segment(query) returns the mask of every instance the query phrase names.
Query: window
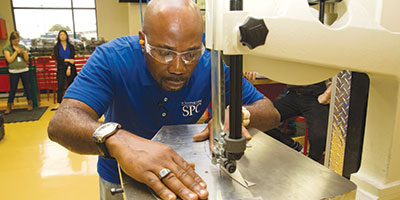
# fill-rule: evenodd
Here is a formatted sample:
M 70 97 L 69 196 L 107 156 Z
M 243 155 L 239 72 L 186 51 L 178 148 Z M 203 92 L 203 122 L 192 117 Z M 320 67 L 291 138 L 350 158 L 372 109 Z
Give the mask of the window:
M 24 39 L 47 38 L 55 38 L 56 34 L 58 33 L 57 29 L 53 29 L 57 31 L 51 31 L 52 26 L 59 25 L 68 31 L 72 31 L 73 25 L 72 14 L 71 10 L 65 9 L 15 9 L 14 13 L 16 28 L 20 33 L 21 37 Z M 73 34 L 69 36 L 73 39 Z M 54 34 L 54 37 L 50 36 Z
M 12 0 L 12 3 L 16 28 L 19 31 L 22 38 L 27 39 L 50 38 L 61 29 L 66 29 L 70 34 L 71 32 L 70 38 L 80 39 L 82 37 L 89 39 L 93 38 L 97 39 L 97 26 L 95 0 L 34 0 L 36 1 L 28 0 Z

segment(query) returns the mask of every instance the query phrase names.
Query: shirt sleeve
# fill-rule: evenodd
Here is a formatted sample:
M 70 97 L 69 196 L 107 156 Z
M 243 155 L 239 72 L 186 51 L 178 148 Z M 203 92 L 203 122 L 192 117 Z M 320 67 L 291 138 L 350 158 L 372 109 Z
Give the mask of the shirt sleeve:
M 254 102 L 263 98 L 264 98 L 264 95 L 257 90 L 247 79 L 242 76 L 242 104 L 245 105 L 254 103 Z M 224 62 L 225 77 L 226 97 L 226 104 L 229 105 L 229 93 L 230 95 L 229 81 L 230 77 L 229 76 L 229 67 L 226 66 Z
M 106 111 L 110 104 L 113 98 L 114 94 L 111 65 L 109 59 L 113 55 L 105 49 L 100 46 L 96 48 L 95 52 L 91 55 L 87 62 L 74 80 L 72 85 L 68 88 L 64 97 L 65 98 L 70 98 L 75 99 L 81 101 L 89 106 L 96 111 L 100 117 Z
M 8 45 L 4 47 L 3 50 L 3 55 L 5 51 L 6 51 L 10 52 L 11 55 L 11 51 L 11 50 Z

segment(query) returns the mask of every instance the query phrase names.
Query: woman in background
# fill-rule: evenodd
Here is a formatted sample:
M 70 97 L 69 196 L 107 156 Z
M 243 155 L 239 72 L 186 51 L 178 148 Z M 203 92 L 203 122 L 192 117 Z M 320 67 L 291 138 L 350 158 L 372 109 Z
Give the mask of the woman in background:
M 15 31 L 10 34 L 10 44 L 4 47 L 3 52 L 4 55 L 8 64 L 9 70 L 10 90 L 8 99 L 7 108 L 4 114 L 9 114 L 13 107 L 13 103 L 19 80 L 21 78 L 28 103 L 28 110 L 31 111 L 33 107 L 31 92 L 31 88 L 29 78 L 29 69 L 26 63 L 29 59 L 27 50 L 25 46 L 19 44 L 20 40 L 20 36 L 18 32 Z
M 75 51 L 74 46 L 70 43 L 68 35 L 65 30 L 62 30 L 58 33 L 57 42 L 54 48 L 54 52 L 55 58 L 57 62 L 57 81 L 58 85 L 57 96 L 57 103 L 55 107 L 50 110 L 57 110 L 62 100 L 64 94 L 65 84 L 65 79 L 67 79 L 67 86 L 69 86 L 73 81 L 77 74 L 76 69 L 74 62 Z

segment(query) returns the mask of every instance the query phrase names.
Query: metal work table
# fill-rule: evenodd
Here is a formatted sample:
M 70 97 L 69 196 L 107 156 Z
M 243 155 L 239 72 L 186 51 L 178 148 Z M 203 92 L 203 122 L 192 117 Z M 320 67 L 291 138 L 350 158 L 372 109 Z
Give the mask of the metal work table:
M 208 183 L 209 199 L 214 200 L 256 200 L 267 199 L 278 200 L 305 199 L 309 200 L 318 199 L 355 199 L 356 185 L 347 179 L 337 174 L 316 162 L 284 145 L 263 133 L 255 129 L 248 130 L 254 138 L 248 144 L 244 155 L 238 163 L 238 169 L 245 180 L 257 184 L 247 189 L 232 179 L 216 166 L 211 164 L 211 160 L 208 140 L 203 142 L 192 142 L 192 135 L 198 133 L 205 128 L 206 124 L 200 124 L 196 125 L 186 125 L 164 126 L 156 135 L 152 140 L 162 142 L 171 146 L 185 159 L 196 164 L 196 172 Z M 124 190 L 124 196 L 126 200 L 137 199 L 159 199 L 151 194 L 151 190 L 144 185 L 123 174 L 121 179 Z

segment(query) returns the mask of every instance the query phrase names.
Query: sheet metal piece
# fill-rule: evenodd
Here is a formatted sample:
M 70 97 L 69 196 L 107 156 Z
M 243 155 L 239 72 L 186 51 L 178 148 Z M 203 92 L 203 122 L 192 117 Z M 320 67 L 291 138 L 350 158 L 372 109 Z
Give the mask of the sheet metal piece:
M 238 168 L 244 179 L 257 184 L 246 189 L 223 172 L 216 166 L 211 164 L 208 141 L 200 142 L 192 142 L 192 136 L 205 128 L 205 124 L 198 125 L 188 125 L 164 126 L 152 140 L 162 142 L 169 145 L 173 148 L 185 159 L 196 164 L 195 170 L 208 184 L 209 200 L 258 200 L 262 199 L 275 200 L 307 199 L 310 200 L 317 199 L 336 198 L 346 194 L 346 199 L 355 199 L 355 193 L 356 185 L 350 181 L 321 165 L 273 139 L 262 132 L 255 129 L 248 130 L 254 138 L 247 144 L 252 147 L 247 148 L 244 156 L 238 162 Z M 150 193 L 146 186 L 142 185 L 123 174 L 122 179 L 126 199 L 156 199 Z
M 246 188 L 248 188 L 250 186 L 248 181 L 245 180 L 242 175 L 241 175 L 239 170 L 235 170 L 235 172 L 233 173 L 229 173 L 225 168 L 220 166 L 220 169 L 224 172 L 234 180 L 238 182 L 241 185 Z

